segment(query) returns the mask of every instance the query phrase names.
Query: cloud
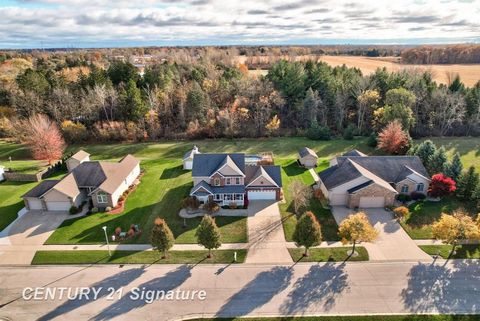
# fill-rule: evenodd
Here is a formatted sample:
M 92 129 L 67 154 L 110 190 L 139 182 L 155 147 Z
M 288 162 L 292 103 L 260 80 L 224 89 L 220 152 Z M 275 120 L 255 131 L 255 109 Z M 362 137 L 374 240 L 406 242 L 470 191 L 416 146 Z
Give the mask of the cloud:
M 0 0 L 0 48 L 23 47 L 38 47 L 40 42 L 53 46 L 59 46 L 87 44 L 93 46 L 129 44 L 191 44 L 274 43 L 317 43 L 321 41 L 331 43 L 354 43 L 385 40 L 390 43 L 406 43 L 420 39 L 431 39 L 436 42 L 440 39 L 449 39 L 453 42 L 459 42 L 463 39 L 478 40 L 480 0 L 412 0 L 407 4 L 402 0 L 391 0 L 378 7 L 375 3 L 358 0 L 272 0 L 260 2 L 256 0 L 145 0 L 140 2 L 129 0 Z M 415 31 L 415 39 L 410 35 Z

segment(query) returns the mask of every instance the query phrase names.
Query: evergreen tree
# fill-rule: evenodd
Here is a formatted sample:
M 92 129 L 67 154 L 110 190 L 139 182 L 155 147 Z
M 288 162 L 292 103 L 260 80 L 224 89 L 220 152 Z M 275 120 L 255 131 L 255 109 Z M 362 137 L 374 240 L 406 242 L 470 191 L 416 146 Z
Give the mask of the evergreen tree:
M 139 88 L 137 88 L 135 81 L 131 79 L 127 84 L 125 89 L 122 92 L 120 96 L 120 105 L 122 110 L 123 116 L 125 120 L 137 121 L 143 118 L 147 112 L 148 108 L 142 99 L 141 93 Z
M 427 140 L 418 145 L 418 146 L 415 151 L 414 155 L 419 157 L 424 165 L 425 166 L 427 167 L 436 151 L 436 147 L 434 143 L 430 140 Z M 433 175 L 437 173 L 431 173 L 430 171 L 430 175 Z
M 209 250 L 208 254 L 208 258 L 211 258 L 211 249 L 218 249 L 221 245 L 221 234 L 215 222 L 215 219 L 208 215 L 205 215 L 196 231 L 197 243 L 203 246 Z
M 450 177 L 456 181 L 458 181 L 458 179 L 463 169 L 463 165 L 461 161 L 459 153 L 457 152 L 454 156 L 451 163 L 448 163 L 445 169 L 445 174 L 449 177 Z
M 166 221 L 158 217 L 155 220 L 150 239 L 152 246 L 158 250 L 159 252 L 163 252 L 163 258 L 167 257 L 168 250 L 174 245 L 175 239 L 173 234 L 167 224 Z
M 444 147 L 442 146 L 438 148 L 432 156 L 430 161 L 426 165 L 430 173 L 435 174 L 440 173 L 444 173 L 446 168 L 447 162 L 447 155 Z
M 475 169 L 472 165 L 467 172 L 463 172 L 460 176 L 458 180 L 457 189 L 457 195 L 462 198 L 466 200 L 471 200 L 474 192 L 479 184 L 479 174 L 475 172 Z
M 305 128 L 309 128 L 316 119 L 318 111 L 319 101 L 318 94 L 317 92 L 312 90 L 312 88 L 309 88 L 306 93 L 306 97 L 303 101 L 303 117 L 302 121 L 304 129 Z
M 320 245 L 322 238 L 320 225 L 315 216 L 312 212 L 308 211 L 300 217 L 300 218 L 297 222 L 293 236 L 293 240 L 295 241 L 297 246 L 305 246 L 305 251 L 304 256 L 308 256 L 308 251 L 310 247 Z

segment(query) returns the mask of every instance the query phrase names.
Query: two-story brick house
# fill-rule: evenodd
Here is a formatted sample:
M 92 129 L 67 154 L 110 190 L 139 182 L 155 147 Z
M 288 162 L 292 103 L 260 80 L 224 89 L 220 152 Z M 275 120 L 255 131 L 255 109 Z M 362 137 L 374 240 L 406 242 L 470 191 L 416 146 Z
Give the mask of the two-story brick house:
M 189 194 L 198 198 L 203 203 L 212 200 L 222 205 L 229 205 L 232 203 L 239 205 L 244 205 L 245 199 L 254 200 L 280 200 L 282 187 L 280 166 L 268 165 L 246 164 L 245 159 L 245 154 L 234 153 L 236 154 L 196 154 L 193 159 L 192 176 L 194 185 Z

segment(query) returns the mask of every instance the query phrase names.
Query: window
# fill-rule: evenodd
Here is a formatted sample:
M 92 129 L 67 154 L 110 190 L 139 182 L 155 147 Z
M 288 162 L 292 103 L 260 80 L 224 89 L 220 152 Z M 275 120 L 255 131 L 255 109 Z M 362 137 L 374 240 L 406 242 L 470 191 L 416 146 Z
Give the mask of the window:
M 214 186 L 220 186 L 220 179 L 219 178 L 215 178 L 214 181 Z
M 408 193 L 409 189 L 408 185 L 403 185 L 401 191 L 401 193 Z
M 235 194 L 235 200 L 243 200 L 243 194 Z
M 231 178 L 226 178 L 226 185 L 231 185 Z
M 233 200 L 232 194 L 224 194 L 224 200 Z
M 128 185 L 127 179 L 126 178 L 124 182 L 126 186 L 127 185 Z
M 236 180 L 236 185 L 240 185 L 241 183 L 240 182 L 240 178 L 238 177 L 234 180 Z
M 417 186 L 416 191 L 421 192 L 425 191 L 424 190 L 424 185 L 423 183 L 419 183 Z
M 217 201 L 222 199 L 221 195 L 222 197 L 222 194 L 215 194 L 215 200 L 217 200 Z
M 108 202 L 107 197 L 107 195 L 105 193 L 101 192 L 97 194 L 97 201 L 99 204 L 102 203 L 104 204 Z

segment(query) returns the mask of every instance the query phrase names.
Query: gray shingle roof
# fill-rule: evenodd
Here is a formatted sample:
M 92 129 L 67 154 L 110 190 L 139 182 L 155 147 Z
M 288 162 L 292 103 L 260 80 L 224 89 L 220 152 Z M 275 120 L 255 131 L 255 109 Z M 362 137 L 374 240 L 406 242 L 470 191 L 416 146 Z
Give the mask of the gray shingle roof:
M 22 197 L 39 197 L 54 187 L 60 180 L 45 180 L 41 182 L 36 186 L 23 195 Z
M 427 172 L 419 157 L 415 156 L 369 156 L 367 157 L 338 157 L 337 160 L 339 165 L 348 158 L 386 181 L 390 183 L 398 182 L 406 178 L 410 173 L 404 169 L 407 167 L 412 169 L 422 175 L 422 176 L 429 177 Z
M 328 190 L 364 175 L 358 169 L 355 164 L 359 165 L 369 172 L 380 178 L 387 183 L 395 183 L 404 179 L 414 171 L 428 178 L 428 174 L 420 159 L 416 156 L 352 156 L 350 157 L 342 156 L 337 158 L 337 165 L 331 167 L 319 173 L 319 176 Z
M 194 146 L 191 150 L 188 151 L 184 154 L 182 159 L 185 160 L 191 158 L 193 159 L 194 155 L 198 154 L 200 153 L 197 147 L 198 146 Z
M 372 180 L 370 180 L 366 182 L 358 185 L 346 191 L 349 193 L 354 193 L 354 192 L 370 185 L 374 183 L 374 181 Z
M 198 190 L 199 189 L 203 188 L 207 191 L 213 194 L 212 188 L 211 188 L 209 184 L 204 181 L 201 181 L 201 182 L 197 184 L 191 189 L 190 194 L 194 193 L 194 191 Z M 203 193 L 201 191 L 197 191 L 199 192 L 196 192 L 195 195 L 199 195 L 200 197 L 199 193 Z
M 80 150 L 73 155 L 70 157 L 72 158 L 80 161 L 85 159 L 86 158 L 90 156 L 90 154 L 82 150 Z
M 261 175 L 262 173 L 260 169 L 263 168 L 265 171 L 273 180 L 279 187 L 282 187 L 281 171 L 280 166 L 270 165 L 255 165 L 253 166 L 246 166 L 245 171 L 245 185 L 247 185 L 253 181 Z
M 215 194 L 222 193 L 236 193 L 241 194 L 245 193 L 245 187 L 242 185 L 227 185 L 229 186 L 213 187 L 212 188 Z
M 226 161 L 226 157 L 229 156 L 238 168 L 243 172 L 245 168 L 245 154 L 236 153 L 234 154 L 196 154 L 193 161 L 192 176 L 198 176 L 202 177 L 209 176 L 222 166 L 222 164 Z
M 101 185 L 107 178 L 105 174 L 99 161 L 91 161 L 87 162 L 84 162 L 78 165 L 72 172 L 79 187 L 97 187 Z
M 367 156 L 367 155 L 355 149 L 353 150 L 352 150 L 343 154 L 342 156 L 349 157 L 355 156 L 359 156 L 362 157 Z
M 311 149 L 307 147 L 305 147 L 301 149 L 300 148 L 299 153 L 300 157 L 302 158 L 308 155 L 314 156 L 314 157 L 318 158 L 316 152 Z

